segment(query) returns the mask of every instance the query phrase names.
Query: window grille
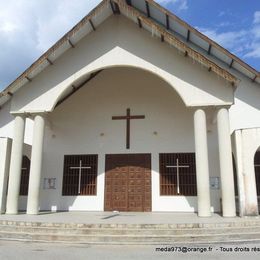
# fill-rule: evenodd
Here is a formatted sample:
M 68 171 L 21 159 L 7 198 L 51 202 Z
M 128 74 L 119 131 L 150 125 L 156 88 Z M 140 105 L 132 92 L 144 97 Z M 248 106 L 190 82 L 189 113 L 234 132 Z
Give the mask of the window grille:
M 257 196 L 260 196 L 260 152 L 258 152 L 260 151 L 256 152 L 254 164 L 255 166 L 255 174 L 256 182 Z
M 30 160 L 27 156 L 23 156 L 22 163 L 21 176 L 20 191 L 20 195 L 23 196 L 27 196 L 28 194 L 29 183 L 30 165 Z
M 96 195 L 97 185 L 97 169 L 98 155 L 64 155 L 64 167 L 63 182 L 62 195 L 65 196 L 91 195 Z
M 196 175 L 195 153 L 167 153 L 159 155 L 160 165 L 160 195 L 167 195 L 165 196 L 173 195 L 178 196 L 182 195 L 187 196 L 197 196 Z

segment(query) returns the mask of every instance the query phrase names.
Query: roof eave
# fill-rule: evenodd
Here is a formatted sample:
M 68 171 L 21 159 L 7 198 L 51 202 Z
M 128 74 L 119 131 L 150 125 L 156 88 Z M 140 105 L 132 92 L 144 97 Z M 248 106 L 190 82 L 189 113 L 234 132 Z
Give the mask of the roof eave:
M 16 85 L 21 81 L 25 79 L 28 79 L 28 81 L 31 81 L 30 77 L 30 73 L 40 65 L 44 63 L 46 60 L 51 66 L 52 64 L 53 63 L 49 60 L 49 56 L 55 52 L 59 47 L 69 40 L 71 36 L 77 32 L 82 26 L 88 22 L 89 22 L 94 31 L 94 29 L 93 24 L 91 20 L 91 18 L 99 12 L 109 1 L 110 0 L 104 0 L 98 5 L 87 15 L 79 22 L 68 32 L 60 39 L 50 48 L 42 55 L 28 68 L 21 74 L 10 84 L 0 93 L 0 97 L 5 96 L 9 93 L 12 93 L 12 88 Z
M 127 4 L 125 0 L 113 0 L 120 8 L 124 8 L 134 15 L 144 23 L 151 26 L 155 27 L 161 35 L 166 38 L 171 38 L 171 43 L 174 43 L 174 46 L 179 49 L 180 47 L 183 52 L 189 56 L 207 66 L 212 71 L 219 75 L 231 83 L 232 85 L 237 86 L 240 81 L 236 77 L 226 70 L 222 68 L 212 61 L 211 61 L 205 56 L 189 47 L 184 43 L 169 32 L 163 27 L 148 17 L 147 17 L 133 7 Z M 95 30 L 92 23 L 91 18 L 101 11 L 105 6 L 111 2 L 110 0 L 104 0 L 95 8 L 67 33 L 59 40 L 39 58 L 27 69 L 15 80 L 0 93 L 0 98 L 4 96 L 8 96 L 13 94 L 13 89 L 22 81 L 26 79 L 29 81 L 31 80 L 30 75 L 36 68 L 45 62 L 47 62 L 52 66 L 52 61 L 49 60 L 49 56 L 55 52 L 58 48 L 70 39 L 72 35 L 76 33 L 81 27 L 87 23 L 90 23 L 91 27 Z M 146 1 L 154 5 L 164 11 L 167 15 L 178 18 L 168 11 L 153 1 L 151 0 Z M 187 24 L 191 29 L 192 27 Z
M 172 13 L 165 8 L 160 5 L 153 0 L 146 0 L 144 1 L 148 2 L 170 17 L 175 20 L 181 24 L 189 30 L 193 32 L 200 37 L 206 41 L 211 45 L 215 47 L 223 52 L 227 55 L 232 59 L 234 60 L 244 67 L 245 67 L 256 76 L 259 77 L 260 77 L 260 72 L 255 69 L 251 66 L 242 60 L 238 57 L 233 54 L 229 51 L 205 35 L 203 34 L 195 28 L 190 25 L 177 16 Z

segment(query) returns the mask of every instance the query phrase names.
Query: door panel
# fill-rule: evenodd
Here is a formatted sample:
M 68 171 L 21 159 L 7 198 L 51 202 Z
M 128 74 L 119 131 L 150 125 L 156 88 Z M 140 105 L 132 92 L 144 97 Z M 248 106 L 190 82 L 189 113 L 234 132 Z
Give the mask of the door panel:
M 151 154 L 124 154 L 122 155 L 106 155 L 106 166 L 105 189 L 105 210 L 108 211 L 118 210 L 119 211 L 134 211 L 138 212 L 147 211 L 151 211 Z

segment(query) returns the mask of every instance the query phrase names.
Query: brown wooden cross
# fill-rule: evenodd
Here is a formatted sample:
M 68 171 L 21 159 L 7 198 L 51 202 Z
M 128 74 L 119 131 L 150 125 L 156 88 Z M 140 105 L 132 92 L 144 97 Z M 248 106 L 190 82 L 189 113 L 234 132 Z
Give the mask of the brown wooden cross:
M 133 115 L 131 116 L 130 110 L 128 107 L 127 111 L 127 115 L 125 116 L 114 116 L 113 115 L 112 120 L 126 120 L 126 149 L 130 149 L 130 120 L 135 119 L 145 119 L 145 116 L 143 115 Z

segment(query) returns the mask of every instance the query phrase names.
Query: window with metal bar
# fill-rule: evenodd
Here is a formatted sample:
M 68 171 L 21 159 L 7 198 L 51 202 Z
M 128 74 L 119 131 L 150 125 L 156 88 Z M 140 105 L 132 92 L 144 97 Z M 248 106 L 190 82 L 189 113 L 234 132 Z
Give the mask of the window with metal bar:
M 260 196 L 260 151 L 259 151 L 257 152 L 256 152 L 254 161 L 255 171 L 256 186 L 257 192 L 257 196 Z
M 30 164 L 30 160 L 27 156 L 23 156 L 22 163 L 21 175 L 20 192 L 20 196 L 27 196 L 28 194 L 29 182 Z
M 238 196 L 238 180 L 236 167 L 236 163 L 234 155 L 232 155 L 233 165 L 233 172 L 234 182 L 234 186 L 235 196 Z
M 96 195 L 97 185 L 97 169 L 98 155 L 64 155 L 64 165 L 63 182 L 62 195 L 65 196 L 94 195 Z
M 171 196 L 169 195 L 180 196 L 182 195 L 187 196 L 197 196 L 196 175 L 195 153 L 165 153 L 159 155 L 160 167 L 160 195 Z

